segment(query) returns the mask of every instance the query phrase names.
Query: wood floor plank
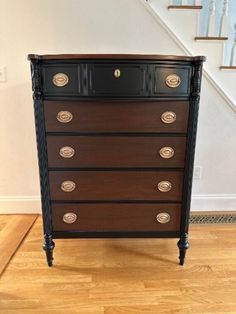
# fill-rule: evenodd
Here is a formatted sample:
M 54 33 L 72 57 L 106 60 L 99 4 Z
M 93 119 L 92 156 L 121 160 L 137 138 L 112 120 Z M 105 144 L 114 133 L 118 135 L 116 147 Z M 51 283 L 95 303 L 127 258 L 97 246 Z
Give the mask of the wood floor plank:
M 0 258 L 0 277 L 4 270 L 14 254 L 26 235 L 27 233 L 34 223 L 38 216 L 38 215 L 7 215 L 8 220 L 7 221 L 5 214 L 3 218 L 4 222 L 4 225 L 0 232 L 0 253 L 1 251 Z
M 42 222 L 40 217 L 34 225 L 2 275 L 0 285 L 0 313 L 9 314 L 68 314 L 72 313 L 87 314 L 228 314 L 236 314 L 236 300 L 234 296 L 236 289 L 236 225 L 190 225 L 190 248 L 187 253 L 185 266 L 179 267 L 178 260 L 177 239 L 55 239 L 56 246 L 54 251 L 55 264 L 51 269 L 47 266 L 42 248 Z

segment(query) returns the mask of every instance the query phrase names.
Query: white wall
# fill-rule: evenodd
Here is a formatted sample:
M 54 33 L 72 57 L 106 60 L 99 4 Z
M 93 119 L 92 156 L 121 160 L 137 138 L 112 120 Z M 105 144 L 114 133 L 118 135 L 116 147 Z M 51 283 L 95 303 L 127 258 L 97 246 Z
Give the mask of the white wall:
M 0 167 L 1 172 L 0 189 L 0 212 L 31 212 L 38 211 L 40 207 L 39 196 L 39 185 L 32 102 L 30 73 L 29 62 L 25 59 L 28 53 L 46 54 L 51 53 L 146 53 L 169 54 L 184 54 L 167 33 L 145 9 L 138 0 L 49 0 L 34 1 L 30 0 L 0 0 L 0 66 L 6 66 L 7 72 L 7 82 L 0 84 L 0 102 L 1 106 L 0 123 Z M 194 192 L 196 196 L 193 205 L 198 209 L 205 209 L 207 203 L 208 209 L 236 209 L 236 195 L 235 186 L 236 168 L 234 160 L 236 154 L 235 135 L 236 128 L 235 123 L 236 115 L 232 113 L 209 84 L 204 80 L 200 116 L 196 163 L 203 166 L 203 176 L 202 180 L 194 182 Z

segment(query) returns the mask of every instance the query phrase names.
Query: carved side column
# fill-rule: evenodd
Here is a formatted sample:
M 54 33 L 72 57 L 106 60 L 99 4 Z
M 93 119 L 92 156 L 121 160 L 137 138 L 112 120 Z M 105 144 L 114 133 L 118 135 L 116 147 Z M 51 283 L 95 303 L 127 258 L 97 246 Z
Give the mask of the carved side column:
M 44 238 L 44 242 L 43 249 L 45 250 L 48 264 L 50 266 L 52 266 L 53 254 L 53 250 L 55 245 L 52 239 L 51 209 L 50 203 L 49 186 L 48 170 L 47 159 L 47 152 L 44 120 L 43 109 L 42 85 L 41 82 L 41 68 L 39 59 L 31 60 L 32 83 L 34 106 L 35 122 L 37 143 L 38 157 L 39 170 L 40 176 L 41 198 L 42 212 L 43 218 Z
M 192 88 L 190 98 L 189 120 L 188 123 L 188 132 L 186 148 L 186 160 L 184 176 L 183 187 L 182 208 L 181 225 L 181 229 L 180 240 L 178 241 L 178 245 L 180 253 L 179 257 L 180 261 L 180 265 L 183 265 L 187 249 L 189 248 L 188 235 L 189 220 L 191 200 L 192 184 L 194 161 L 195 150 L 197 129 L 198 115 L 201 83 L 202 65 L 202 61 L 196 61 L 194 64 L 194 71 L 192 79 Z

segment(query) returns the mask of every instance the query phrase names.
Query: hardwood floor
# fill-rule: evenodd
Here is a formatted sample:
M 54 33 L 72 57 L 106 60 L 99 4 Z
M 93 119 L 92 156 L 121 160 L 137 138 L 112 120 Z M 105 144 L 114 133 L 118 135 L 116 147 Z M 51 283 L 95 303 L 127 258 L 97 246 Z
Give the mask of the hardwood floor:
M 157 314 L 161 313 L 170 314 L 174 313 L 183 314 L 236 314 L 236 225 L 232 224 L 190 225 L 190 240 L 191 248 L 187 251 L 186 265 L 182 267 L 177 264 L 178 260 L 177 239 L 92 239 L 56 240 L 55 255 L 55 267 L 47 268 L 44 253 L 41 248 L 42 242 L 42 228 L 41 217 L 39 217 L 21 246 L 2 275 L 0 283 L 0 314 L 32 314 L 36 313 L 45 314 L 72 314 L 76 313 L 85 314 Z
M 0 275 L 2 273 L 14 254 L 20 244 L 35 221 L 38 215 L 2 215 L 0 219 Z

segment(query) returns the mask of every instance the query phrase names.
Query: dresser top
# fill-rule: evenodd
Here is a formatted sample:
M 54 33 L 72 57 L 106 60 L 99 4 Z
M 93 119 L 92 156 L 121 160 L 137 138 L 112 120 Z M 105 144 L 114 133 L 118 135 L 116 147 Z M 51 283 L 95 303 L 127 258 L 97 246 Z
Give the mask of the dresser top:
M 82 59 L 86 60 L 87 59 L 114 59 L 118 59 L 140 60 L 171 61 L 205 61 L 207 57 L 203 56 L 187 56 L 165 55 L 155 55 L 133 54 L 53 54 L 43 55 L 29 54 L 28 56 L 28 60 L 61 60 L 66 59 L 66 60 L 70 59 L 71 60 Z

